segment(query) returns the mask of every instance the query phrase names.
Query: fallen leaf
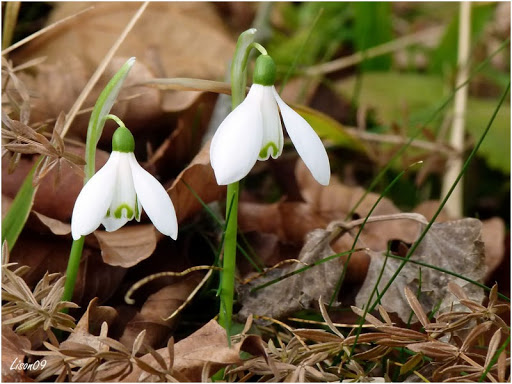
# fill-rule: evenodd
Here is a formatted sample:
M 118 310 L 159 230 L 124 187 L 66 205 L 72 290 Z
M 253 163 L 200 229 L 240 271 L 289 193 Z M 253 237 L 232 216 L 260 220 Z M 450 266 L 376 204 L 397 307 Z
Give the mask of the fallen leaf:
M 41 223 L 45 225 L 53 234 L 60 235 L 66 235 L 71 233 L 71 225 L 69 224 L 42 214 L 35 211 L 31 212 L 39 219 Z
M 486 281 L 493 273 L 502 263 L 505 257 L 505 236 L 506 230 L 504 220 L 498 217 L 494 217 L 490 219 L 482 221 L 482 240 L 485 245 L 485 263 L 487 268 L 486 277 Z
M 117 312 L 114 308 L 106 306 L 98 306 L 98 298 L 94 298 L 90 303 L 73 331 L 65 341 L 61 343 L 61 348 L 66 349 L 67 345 L 71 343 L 78 343 L 93 347 L 94 349 L 99 350 L 101 343 L 98 337 L 100 333 L 102 325 L 105 321 L 108 326 L 112 325 L 117 316 Z
M 303 267 L 335 254 L 329 245 L 331 232 L 319 229 L 310 233 L 298 258 L 303 264 L 292 264 L 287 267 L 273 270 L 262 277 L 252 281 L 247 284 L 238 286 L 239 300 L 243 308 L 239 311 L 238 315 L 243 321 L 251 315 L 267 316 L 274 318 L 281 318 L 303 309 L 312 308 L 318 301 L 320 297 L 331 297 L 338 279 L 342 271 L 342 263 L 338 257 L 328 261 L 251 293 L 252 289 L 283 276 L 288 273 L 296 272 Z
M 187 298 L 189 295 L 199 283 L 202 277 L 201 273 L 196 272 L 176 282 L 161 289 L 147 298 L 140 311 L 128 322 L 122 335 L 119 340 L 131 350 L 134 341 L 142 330 L 146 330 L 146 334 L 144 339 L 144 343 L 154 348 L 159 347 L 163 341 L 167 340 L 175 325 L 178 317 L 166 320 Z
M 208 141 L 185 169 L 181 172 L 168 190 L 167 190 L 175 206 L 178 222 L 181 222 L 187 218 L 200 211 L 203 207 L 201 203 L 194 194 L 195 192 L 203 202 L 207 204 L 220 199 L 225 195 L 226 187 L 217 185 L 213 170 L 211 167 L 209 153 L 210 145 L 210 141 Z
M 159 90 L 143 86 L 135 86 L 156 77 L 192 77 L 208 79 L 218 79 L 223 77 L 235 46 L 234 40 L 227 32 L 211 4 L 177 3 L 153 3 L 148 7 L 118 50 L 115 58 L 85 102 L 84 107 L 92 106 L 111 75 L 119 68 L 119 62 L 133 56 L 137 57 L 137 62 L 131 72 L 112 112 L 120 117 L 134 133 L 146 133 L 148 124 L 161 118 L 164 110 L 182 111 L 195 98 L 188 92 L 180 91 L 172 93 L 171 100 L 162 100 Z M 113 2 L 107 3 L 72 2 L 56 4 L 48 20 L 49 24 L 94 5 L 94 9 L 75 18 L 73 23 L 63 24 L 11 54 L 14 63 L 23 63 L 35 57 L 46 56 L 46 63 L 37 67 L 40 72 L 34 85 L 27 86 L 39 97 L 34 101 L 32 121 L 43 121 L 48 118 L 55 117 L 62 111 L 68 111 L 91 75 L 140 5 L 135 3 L 124 4 Z M 71 132 L 85 138 L 88 116 L 84 115 L 75 119 Z M 107 124 L 105 137 L 109 137 L 115 125 Z M 122 100 L 136 94 L 143 95 L 131 100 Z M 34 84 L 26 77 L 22 77 L 27 84 Z
M 148 161 L 148 164 L 154 165 L 161 175 L 171 174 L 173 176 L 184 168 L 200 150 L 204 134 L 207 129 L 215 101 L 216 96 L 211 94 L 203 93 L 179 115 L 178 119 L 177 126 L 158 148 Z
M 128 268 L 133 266 L 152 255 L 157 245 L 157 236 L 155 228 L 152 224 L 144 224 L 142 225 L 128 226 L 121 228 L 117 231 L 111 232 L 96 230 L 94 234 L 98 241 L 101 248 L 101 253 L 103 260 L 106 264 Z
M 23 350 L 31 350 L 31 343 L 27 337 L 17 335 L 9 326 L 2 326 L 2 382 L 28 382 L 33 381 L 25 373 L 23 369 L 18 369 L 18 364 L 23 363 L 26 355 Z
M 484 249 L 481 239 L 481 222 L 476 219 L 467 218 L 459 220 L 433 224 L 410 259 L 422 262 L 457 273 L 475 281 L 482 282 L 485 274 Z M 470 299 L 480 302 L 484 299 L 484 293 L 482 289 L 466 281 L 427 267 L 421 267 L 412 263 L 407 263 L 403 268 L 381 300 L 381 305 L 389 312 L 395 312 L 406 323 L 411 312 L 404 293 L 404 287 L 408 287 L 411 291 L 416 293 L 420 290 L 419 300 L 423 308 L 428 312 L 442 300 L 441 309 L 449 307 L 454 302 L 454 298 L 446 289 L 448 282 L 454 282 L 462 287 L 467 293 Z M 362 308 L 367 304 L 368 298 L 373 290 L 383 267 L 385 269 L 378 285 L 378 291 L 382 292 L 385 286 L 397 270 L 402 260 L 388 258 L 384 267 L 385 256 L 383 252 L 370 251 L 371 261 L 367 276 L 364 283 L 356 297 L 356 306 Z M 418 224 L 418 234 L 424 228 L 423 224 Z M 421 286 L 419 281 L 421 268 Z
M 221 368 L 231 364 L 236 364 L 241 362 L 239 355 L 242 343 L 234 345 L 230 348 L 227 342 L 227 336 L 225 330 L 218 324 L 216 320 L 211 321 L 189 336 L 175 344 L 174 349 L 174 361 L 173 370 L 178 372 L 189 379 L 192 382 L 200 382 L 203 369 L 206 364 L 209 364 L 210 376 Z M 138 382 L 144 374 L 137 366 L 132 373 L 123 380 L 126 382 Z M 154 367 L 159 367 L 151 355 L 147 354 L 140 359 Z M 163 348 L 156 351 L 162 356 L 165 361 L 169 361 L 169 352 L 167 348 Z
M 296 166 L 295 173 L 302 196 L 307 203 L 313 206 L 318 213 L 330 222 L 334 220 L 346 220 L 346 216 L 356 205 L 366 192 L 363 188 L 343 185 L 336 177 L 332 177 L 329 185 L 325 187 L 316 182 L 309 171 L 300 159 Z M 361 235 L 361 242 L 372 249 L 387 249 L 388 242 L 395 239 L 410 243 L 415 239 L 416 233 L 415 227 L 410 225 L 410 220 L 391 220 L 381 222 L 367 223 Z M 373 216 L 397 214 L 401 212 L 389 198 L 383 197 L 374 209 L 372 208 L 380 198 L 380 194 L 369 192 L 364 198 L 348 220 L 367 217 L 371 210 Z

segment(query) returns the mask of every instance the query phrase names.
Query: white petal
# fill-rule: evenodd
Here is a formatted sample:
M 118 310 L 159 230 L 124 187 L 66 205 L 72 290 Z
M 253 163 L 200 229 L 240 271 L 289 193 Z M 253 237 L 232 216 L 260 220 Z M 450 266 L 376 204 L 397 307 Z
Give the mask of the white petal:
M 216 178 L 219 185 L 226 185 L 238 181 L 247 175 L 254 165 L 260 152 L 263 134 L 262 118 L 260 109 L 260 105 L 262 96 L 262 86 L 257 87 L 253 85 L 246 99 L 226 117 L 217 130 L 212 140 L 210 148 L 210 161 L 215 173 Z
M 130 153 L 130 163 L 134 185 L 137 195 L 139 201 L 156 228 L 162 233 L 176 240 L 178 232 L 178 227 L 176 215 L 172 202 L 168 194 L 161 184 L 148 172 L 141 167 L 136 160 L 134 154 Z
M 274 159 L 281 155 L 284 141 L 280 117 L 276 101 L 273 94 L 273 87 L 269 86 L 264 86 L 255 84 L 254 86 L 259 86 L 263 88 L 263 96 L 261 102 L 261 107 L 263 122 L 263 137 L 260 152 L 258 159 L 261 160 L 267 160 L 271 155 Z
M 316 180 L 323 185 L 328 185 L 330 178 L 330 167 L 327 154 L 322 142 L 311 126 L 301 116 L 288 106 L 284 102 L 279 96 L 277 92 L 273 89 L 274 95 L 279 106 L 285 127 L 298 153 Z
M 81 236 L 85 236 L 97 229 L 105 215 L 110 205 L 114 191 L 115 179 L 119 157 L 114 151 L 107 162 L 85 185 L 77 198 L 73 211 L 71 224 L 72 236 L 74 240 L 78 240 Z
M 124 216 L 120 218 L 117 218 L 111 215 L 112 216 L 106 216 L 102 219 L 101 223 L 106 228 L 104 229 L 108 232 L 112 232 L 117 230 L 123 226 L 129 221 L 131 221 L 126 217 Z
M 110 215 L 119 218 L 123 217 L 132 220 L 136 212 L 136 193 L 133 180 L 130 159 L 133 154 L 131 153 L 126 153 L 118 152 L 119 159 L 116 176 L 116 181 L 114 189 L 114 194 L 110 206 Z

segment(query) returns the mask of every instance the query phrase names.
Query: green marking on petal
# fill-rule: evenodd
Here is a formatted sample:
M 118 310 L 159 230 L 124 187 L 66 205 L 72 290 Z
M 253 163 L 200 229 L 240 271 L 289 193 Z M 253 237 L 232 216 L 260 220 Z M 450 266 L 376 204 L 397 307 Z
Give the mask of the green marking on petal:
M 110 217 L 111 215 L 110 208 L 107 209 L 106 217 Z
M 278 146 L 273 142 L 269 142 L 260 150 L 259 157 L 262 158 L 267 158 L 269 149 L 271 149 L 271 154 L 274 158 L 278 155 L 279 151 Z
M 127 204 L 120 204 L 116 209 L 114 213 L 114 217 L 118 219 L 120 219 L 122 216 L 123 210 L 126 209 L 126 217 L 131 220 L 133 217 L 134 213 L 132 207 L 131 207 Z
M 140 221 L 141 212 L 139 211 L 138 198 L 136 195 L 135 206 L 135 217 L 137 221 Z

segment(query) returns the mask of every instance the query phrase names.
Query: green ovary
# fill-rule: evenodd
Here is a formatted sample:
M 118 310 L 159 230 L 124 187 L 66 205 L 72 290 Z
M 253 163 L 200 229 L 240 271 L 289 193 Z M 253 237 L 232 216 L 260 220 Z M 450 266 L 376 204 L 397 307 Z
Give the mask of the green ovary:
M 261 158 L 266 158 L 268 153 L 270 147 L 272 152 L 271 155 L 274 158 L 278 155 L 279 151 L 279 150 L 276 144 L 272 142 L 268 142 L 260 151 L 259 156 Z
M 118 206 L 114 212 L 114 217 L 118 219 L 120 219 L 122 216 L 123 210 L 126 210 L 126 217 L 131 220 L 134 216 L 134 213 L 133 208 L 126 204 L 122 204 Z

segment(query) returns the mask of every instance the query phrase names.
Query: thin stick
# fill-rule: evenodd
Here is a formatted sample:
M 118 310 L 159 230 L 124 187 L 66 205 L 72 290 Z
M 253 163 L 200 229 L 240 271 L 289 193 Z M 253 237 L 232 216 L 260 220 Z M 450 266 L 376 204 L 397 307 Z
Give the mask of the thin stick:
M 471 33 L 470 29 L 471 21 L 471 2 L 465 1 L 460 3 L 458 58 L 458 70 L 456 84 L 457 86 L 466 82 L 469 76 L 469 68 L 468 61 L 469 57 Z M 455 95 L 453 121 L 451 133 L 450 144 L 459 154 L 464 150 L 465 117 L 468 91 L 468 86 L 466 85 L 458 90 Z M 460 172 L 462 168 L 463 161 L 461 156 L 452 156 L 447 163 L 447 170 L 443 179 L 442 192 L 442 196 L 445 196 L 453 184 Z M 463 205 L 463 183 L 459 183 L 453 192 L 445 207 L 449 215 L 453 217 L 462 217 Z
M 64 138 L 68 131 L 76 115 L 80 109 L 83 103 L 105 70 L 111 60 L 126 37 L 147 7 L 150 2 L 144 2 L 129 22 L 119 37 L 107 53 L 92 76 L 71 108 L 67 116 L 65 125 L 62 132 L 61 137 Z
M 365 131 L 351 127 L 344 127 L 344 130 L 351 135 L 366 141 L 373 142 L 395 144 L 407 144 L 410 138 L 398 135 L 376 133 Z M 442 143 L 432 142 L 415 139 L 410 144 L 410 146 L 436 153 L 447 155 L 454 155 L 459 156 L 461 154 L 448 146 L 444 146 Z
M 19 41 L 3 50 L 2 50 L 1 54 L 4 55 L 12 51 L 34 39 L 38 37 L 56 27 L 61 24 L 65 23 L 78 16 L 93 9 L 95 7 L 89 7 L 77 13 L 64 18 L 42 29 Z
M 309 68 L 305 71 L 305 75 L 314 76 L 326 74 L 353 66 L 364 60 L 369 59 L 396 51 L 429 39 L 438 39 L 442 31 L 442 28 L 436 27 L 391 41 L 366 50 L 363 52 L 358 52 L 352 55 L 329 62 L 314 66 Z

